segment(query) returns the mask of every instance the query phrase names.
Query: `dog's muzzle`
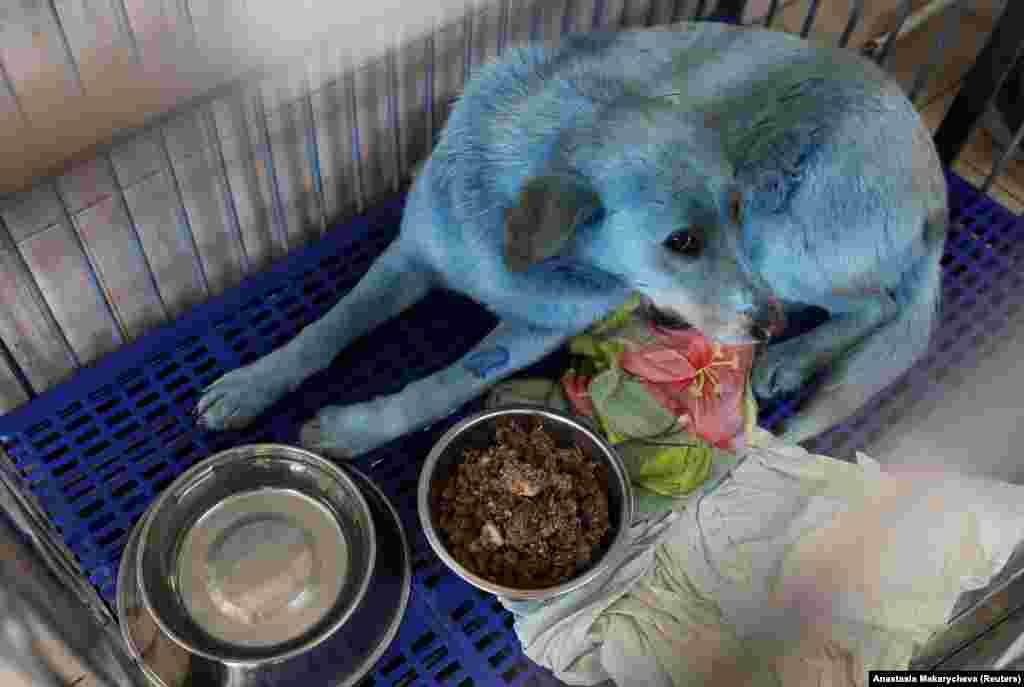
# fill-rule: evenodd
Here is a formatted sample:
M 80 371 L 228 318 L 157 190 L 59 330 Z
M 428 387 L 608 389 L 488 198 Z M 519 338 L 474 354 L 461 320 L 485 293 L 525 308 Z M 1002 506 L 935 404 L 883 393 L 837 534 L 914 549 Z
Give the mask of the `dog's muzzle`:
M 646 303 L 644 307 L 644 316 L 653 324 L 659 328 L 669 330 L 683 330 L 692 327 L 688 322 L 674 313 L 659 309 L 651 303 Z

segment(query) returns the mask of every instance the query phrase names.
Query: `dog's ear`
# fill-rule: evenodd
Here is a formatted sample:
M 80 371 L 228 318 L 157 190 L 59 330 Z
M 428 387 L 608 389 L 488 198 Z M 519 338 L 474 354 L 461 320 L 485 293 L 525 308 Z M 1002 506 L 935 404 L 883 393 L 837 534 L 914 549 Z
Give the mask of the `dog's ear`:
M 524 271 L 534 264 L 555 255 L 568 243 L 577 227 L 593 218 L 602 209 L 597 195 L 578 180 L 559 176 L 541 176 L 530 180 L 521 189 L 516 203 L 505 210 L 504 235 L 504 260 L 507 268 L 514 272 Z

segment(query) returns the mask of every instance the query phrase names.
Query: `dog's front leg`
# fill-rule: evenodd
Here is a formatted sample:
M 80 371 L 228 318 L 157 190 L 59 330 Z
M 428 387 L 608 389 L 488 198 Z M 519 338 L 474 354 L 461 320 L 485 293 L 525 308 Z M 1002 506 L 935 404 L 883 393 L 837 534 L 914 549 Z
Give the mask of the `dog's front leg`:
M 504 320 L 482 341 L 456 363 L 438 372 L 410 384 L 400 392 L 358 404 L 323 408 L 301 431 L 301 444 L 311 450 L 335 457 L 353 457 L 370 451 L 390 441 L 445 417 L 501 380 L 555 351 L 576 331 L 542 329 L 520 322 Z
M 896 317 L 898 313 L 897 305 L 890 298 L 882 297 L 862 302 L 841 312 L 833 313 L 830 320 L 808 332 L 786 341 L 769 345 L 755 361 L 752 373 L 752 384 L 756 395 L 762 398 L 772 398 L 797 391 L 810 381 L 815 374 L 826 369 L 864 338 Z
M 395 316 L 422 298 L 432 286 L 433 275 L 416 258 L 414 253 L 398 238 L 375 262 L 359 283 L 322 317 L 306 327 L 286 344 L 247 366 L 233 370 L 216 381 L 205 390 L 194 411 L 199 422 L 212 429 L 221 430 L 245 426 L 283 396 L 297 388 L 304 380 L 327 367 L 338 353 L 354 340 Z

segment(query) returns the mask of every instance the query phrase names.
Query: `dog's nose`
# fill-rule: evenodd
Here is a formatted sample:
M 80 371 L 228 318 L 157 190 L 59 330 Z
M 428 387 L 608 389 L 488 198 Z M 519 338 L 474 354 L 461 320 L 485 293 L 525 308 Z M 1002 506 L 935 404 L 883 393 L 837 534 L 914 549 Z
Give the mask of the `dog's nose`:
M 765 343 L 775 336 L 779 336 L 785 331 L 786 325 L 785 315 L 781 307 L 774 305 L 756 314 L 753 318 L 750 328 L 750 336 L 760 343 Z
M 756 324 L 751 327 L 750 332 L 751 336 L 759 343 L 765 343 L 769 341 L 772 335 L 769 330 L 762 326 Z

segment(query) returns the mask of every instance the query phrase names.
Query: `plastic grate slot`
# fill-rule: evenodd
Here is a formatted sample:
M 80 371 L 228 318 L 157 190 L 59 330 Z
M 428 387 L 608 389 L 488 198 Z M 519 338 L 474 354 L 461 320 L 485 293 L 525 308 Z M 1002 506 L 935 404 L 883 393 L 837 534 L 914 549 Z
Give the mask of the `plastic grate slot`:
M 104 503 L 102 500 L 98 500 L 91 503 L 84 508 L 78 511 L 78 516 L 83 519 L 89 519 L 94 514 L 104 507 Z
M 393 687 L 408 687 L 415 681 L 418 676 L 416 669 L 412 669 L 406 673 L 393 683 Z
M 135 405 L 139 408 L 144 408 L 149 405 L 159 400 L 160 396 L 158 392 L 153 392 L 138 401 Z
M 92 457 L 111 447 L 111 442 L 104 440 L 84 450 L 83 453 L 86 457 Z
M 170 393 L 175 391 L 190 381 L 185 377 L 177 377 L 169 383 L 164 387 L 166 391 Z
M 403 666 L 406 662 L 405 656 L 399 655 L 390 661 L 382 666 L 380 670 L 382 675 L 387 676 L 393 673 Z
M 463 633 L 467 635 L 473 635 L 485 625 L 485 621 L 480 618 L 475 618 L 462 627 Z
M 217 365 L 216 360 L 210 359 L 195 367 L 194 372 L 197 374 L 202 375 L 214 369 Z
M 104 415 L 112 410 L 122 402 L 119 398 L 113 398 L 96 407 L 97 414 Z
M 37 450 L 41 450 L 47 446 L 60 439 L 60 435 L 56 433 L 51 433 L 42 439 L 38 441 L 33 443 L 33 445 Z
M 129 396 L 136 396 L 146 390 L 147 386 L 145 382 L 141 382 L 127 387 L 126 391 Z
M 117 431 L 113 435 L 115 439 L 122 441 L 129 437 L 133 433 L 140 428 L 141 424 L 133 422 Z
M 497 668 L 509 658 L 513 655 L 513 651 L 509 647 L 505 647 L 487 659 L 492 668 Z
M 52 470 L 52 475 L 55 477 L 61 477 L 80 465 L 79 460 L 72 460 Z
M 475 683 L 471 678 L 466 678 L 455 687 L 474 687 Z
M 109 533 L 99 538 L 97 542 L 101 547 L 106 548 L 118 541 L 125 536 L 126 532 L 120 528 L 116 528 Z
M 135 489 L 138 483 L 133 480 L 129 480 L 111 492 L 113 497 L 119 500 Z
M 122 410 L 122 411 L 110 417 L 105 419 L 105 422 L 108 427 L 113 427 L 122 422 L 130 418 L 132 414 L 130 410 Z
M 88 399 L 95 403 L 99 403 L 115 392 L 114 389 L 111 385 L 107 384 L 94 391 L 88 395 Z
M 72 504 L 97 490 L 97 485 L 93 484 L 87 484 L 83 490 L 73 494 L 68 490 L 69 498 L 68 502 Z M 86 476 L 82 475 L 83 479 Z
M 113 514 L 107 514 L 91 522 L 88 526 L 89 532 L 97 532 L 103 529 L 115 519 Z
M 100 435 L 100 430 L 96 428 L 91 428 L 90 430 L 74 438 L 74 443 L 80 445 L 88 443 Z
M 483 651 L 490 646 L 496 641 L 500 639 L 504 636 L 502 633 L 493 632 L 483 636 L 474 643 L 475 648 L 479 651 Z
M 82 411 L 84 405 L 80 402 L 77 401 L 58 411 L 59 418 L 66 420 Z
M 167 463 L 161 461 L 143 471 L 142 475 L 147 481 L 152 480 L 155 476 L 168 467 Z
M 449 649 L 445 646 L 440 646 L 422 659 L 422 665 L 426 670 L 431 671 L 435 668 L 449 655 Z
M 191 352 L 183 358 L 184 362 L 193 365 L 209 353 L 209 350 L 204 346 L 200 346 L 199 348 Z
M 472 610 L 475 604 L 472 600 L 467 600 L 461 604 L 451 613 L 451 617 L 454 622 L 460 622 L 464 616 Z
M 44 420 L 33 425 L 25 430 L 26 435 L 31 439 L 44 431 L 48 430 L 52 425 L 49 420 Z
M 73 432 L 90 422 L 91 418 L 87 415 L 83 415 L 78 417 L 65 426 L 67 432 Z M 57 434 L 51 434 L 49 438 L 58 438 Z M 37 448 L 41 448 L 40 444 L 36 444 Z
M 437 638 L 437 636 L 433 631 L 429 631 L 422 635 L 411 645 L 411 649 L 414 654 L 419 653 L 430 646 Z
M 145 420 L 150 422 L 167 414 L 169 408 L 165 405 L 161 405 L 156 408 L 144 416 Z
M 140 493 L 122 504 L 122 513 L 133 514 L 146 502 L 149 497 L 149 495 L 145 493 Z
M 447 681 L 453 677 L 461 668 L 461 664 L 456 660 L 448 665 L 435 676 L 436 681 L 441 684 L 447 684 Z
M 502 673 L 502 677 L 506 684 L 511 684 L 521 675 L 527 671 L 529 667 L 523 659 L 519 659 L 509 668 Z

